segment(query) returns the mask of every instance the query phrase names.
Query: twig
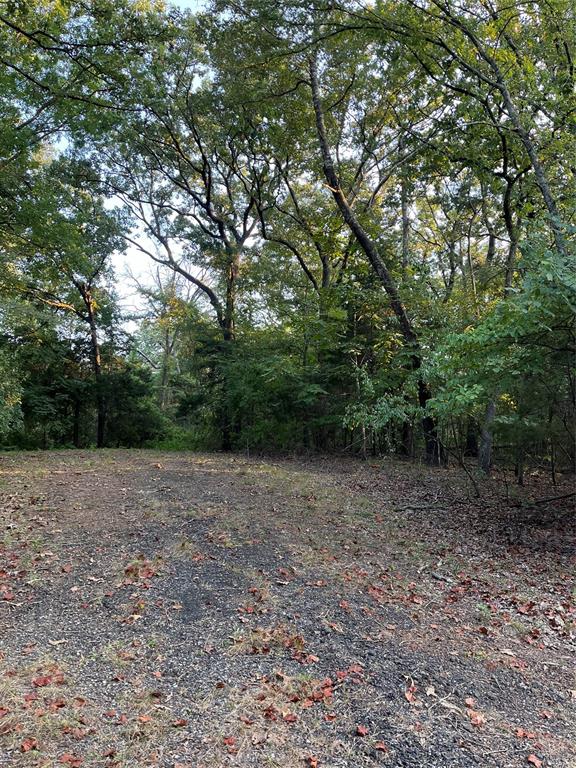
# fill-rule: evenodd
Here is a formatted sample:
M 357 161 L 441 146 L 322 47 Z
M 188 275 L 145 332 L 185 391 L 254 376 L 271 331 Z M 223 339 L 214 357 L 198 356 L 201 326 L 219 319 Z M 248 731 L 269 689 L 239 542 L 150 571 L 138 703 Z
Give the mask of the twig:
M 570 493 L 538 500 L 534 501 L 532 504 L 537 505 L 549 503 L 558 500 L 560 500 L 572 497 L 576 495 L 576 491 Z

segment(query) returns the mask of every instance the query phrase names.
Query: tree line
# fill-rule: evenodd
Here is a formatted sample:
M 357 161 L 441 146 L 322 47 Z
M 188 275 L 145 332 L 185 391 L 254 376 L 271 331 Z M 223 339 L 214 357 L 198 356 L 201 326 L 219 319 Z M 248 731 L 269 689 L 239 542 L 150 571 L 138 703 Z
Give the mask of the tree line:
M 0 370 L 0 435 L 5 446 L 136 445 L 261 450 L 340 450 L 363 454 L 389 452 L 438 464 L 474 455 L 485 473 L 496 460 L 516 466 L 520 482 L 527 464 L 574 469 L 574 376 L 575 64 L 576 16 L 571 1 L 429 0 L 380 1 L 212 0 L 194 14 L 152 0 L 0 1 L 1 66 L 0 125 Z M 135 276 L 142 309 L 132 318 L 121 311 L 111 259 L 122 250 L 139 255 L 150 277 Z

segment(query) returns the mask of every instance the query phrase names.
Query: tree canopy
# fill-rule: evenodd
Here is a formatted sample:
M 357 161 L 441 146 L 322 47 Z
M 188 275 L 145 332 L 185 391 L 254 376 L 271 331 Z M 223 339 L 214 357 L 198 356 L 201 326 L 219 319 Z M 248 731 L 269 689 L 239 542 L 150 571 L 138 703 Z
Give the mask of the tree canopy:
M 495 460 L 516 464 L 520 482 L 526 463 L 574 468 L 575 352 L 574 236 L 576 189 L 575 13 L 571 1 L 421 0 L 398 2 L 213 0 L 194 13 L 157 1 L 1 0 L 0 181 L 0 435 L 4 445 L 152 445 L 259 450 L 343 450 L 364 455 L 386 451 L 439 464 L 475 455 L 486 473 Z M 139 311 L 128 316 L 119 302 L 114 260 L 121 251 L 138 258 Z

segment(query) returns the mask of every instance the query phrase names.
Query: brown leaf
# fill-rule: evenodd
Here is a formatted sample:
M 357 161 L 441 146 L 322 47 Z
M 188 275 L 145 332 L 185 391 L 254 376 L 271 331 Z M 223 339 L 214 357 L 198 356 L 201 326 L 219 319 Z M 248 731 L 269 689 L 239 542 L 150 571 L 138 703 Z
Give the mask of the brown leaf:
M 416 685 L 413 682 L 405 691 L 404 695 L 407 701 L 412 704 L 416 702 L 417 699 L 415 694 L 417 689 Z
M 34 701 L 38 698 L 38 694 L 37 694 L 33 692 L 31 693 L 25 694 L 23 698 L 26 703 L 29 703 Z
M 24 753 L 28 752 L 32 750 L 36 750 L 38 747 L 38 743 L 36 739 L 32 737 L 28 737 L 22 742 L 20 746 L 20 751 Z
M 369 732 L 369 730 L 367 726 L 363 725 L 357 725 L 356 730 L 356 735 L 362 737 L 366 736 Z
M 474 726 L 479 727 L 486 723 L 486 719 L 483 714 L 472 709 L 468 709 L 467 712 L 469 718 L 471 722 Z
M 189 722 L 185 719 L 181 718 L 172 722 L 173 727 L 183 727 L 187 725 L 188 723 Z
M 83 762 L 82 758 L 71 753 L 65 753 L 59 758 L 59 762 L 62 764 L 68 765 L 72 768 L 79 768 Z
M 383 741 L 379 741 L 375 743 L 374 748 L 379 751 L 386 753 L 389 751 L 387 746 Z
M 49 685 L 52 681 L 52 676 L 48 675 L 43 675 L 45 676 L 40 676 L 32 680 L 32 685 L 35 687 L 44 687 Z
M 527 762 L 535 766 L 535 768 L 539 768 L 543 765 L 543 761 L 533 754 L 531 754 L 526 757 Z

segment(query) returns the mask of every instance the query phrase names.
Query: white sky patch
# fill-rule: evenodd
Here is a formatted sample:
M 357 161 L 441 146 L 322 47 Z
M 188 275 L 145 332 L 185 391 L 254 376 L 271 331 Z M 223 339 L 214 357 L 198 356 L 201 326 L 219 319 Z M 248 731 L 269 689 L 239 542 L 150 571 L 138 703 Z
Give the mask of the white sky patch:
M 170 0 L 170 4 L 177 7 L 181 9 L 188 9 L 194 11 L 200 10 L 204 4 L 204 0 Z
M 154 265 L 151 259 L 132 246 L 124 253 L 113 254 L 112 261 L 116 277 L 115 287 L 123 315 L 132 315 L 141 312 L 144 307 L 144 302 L 138 291 L 133 278 L 143 285 L 148 285 L 150 281 L 149 277 Z M 129 331 L 134 331 L 138 324 L 128 320 L 126 325 Z

